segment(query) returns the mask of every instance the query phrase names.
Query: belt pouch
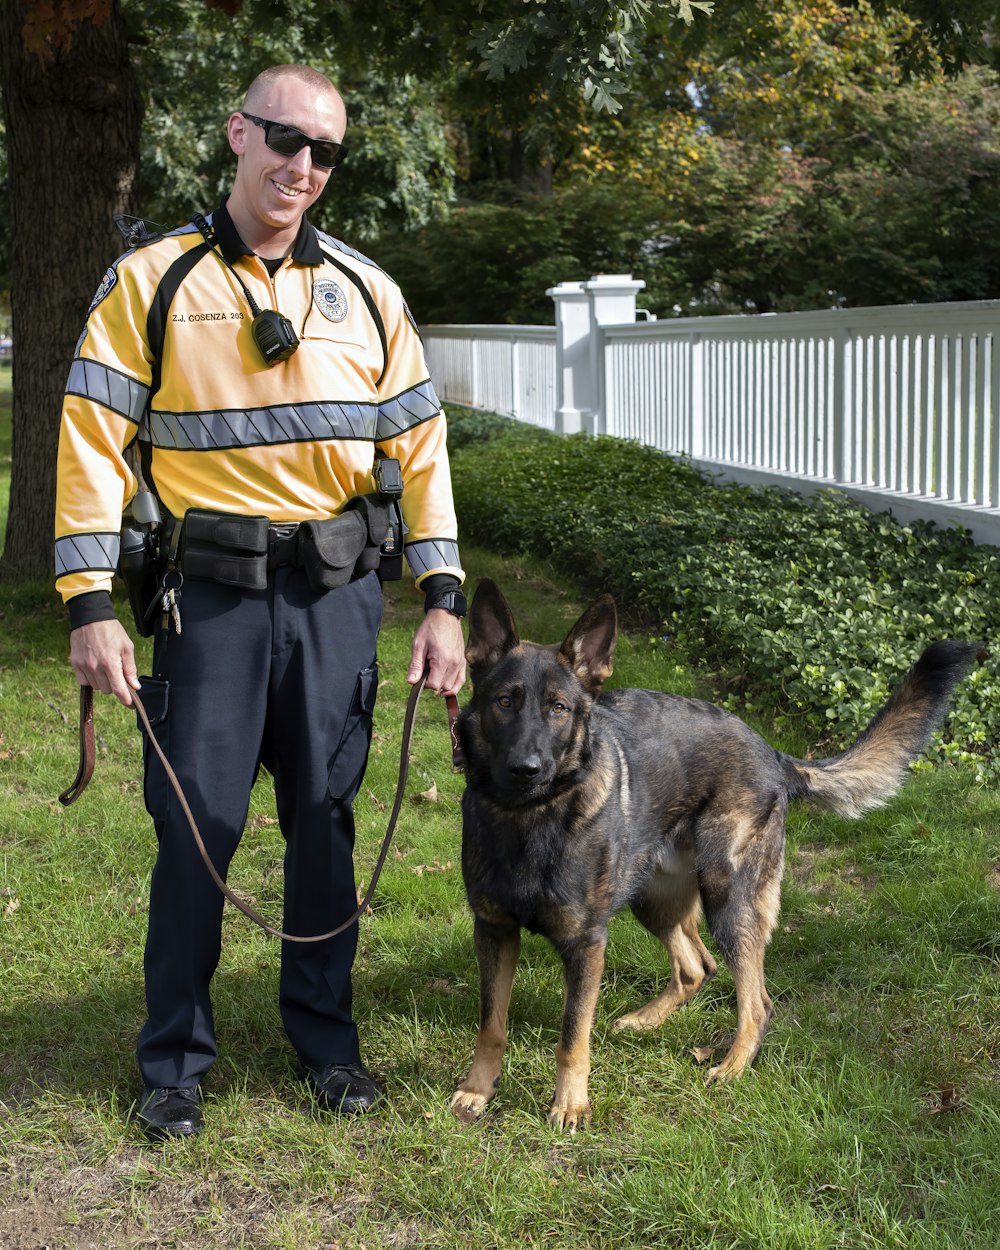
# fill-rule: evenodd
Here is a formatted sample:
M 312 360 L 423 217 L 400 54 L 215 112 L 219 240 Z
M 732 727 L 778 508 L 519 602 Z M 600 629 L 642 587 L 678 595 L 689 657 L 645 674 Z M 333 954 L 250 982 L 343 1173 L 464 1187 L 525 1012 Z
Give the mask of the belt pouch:
M 116 570 L 125 583 L 136 628 L 140 636 L 147 637 L 154 633 L 151 620 L 156 602 L 159 598 L 159 587 L 155 554 L 155 538 L 147 532 L 134 526 L 126 526 L 121 530 L 119 563 Z
M 267 584 L 268 517 L 264 516 L 245 516 L 202 509 L 188 509 L 184 517 L 181 553 L 181 568 L 185 575 L 246 589 L 263 590 Z
M 335 517 L 302 522 L 300 532 L 301 538 L 299 552 L 301 562 L 313 593 L 319 593 L 336 588 L 349 582 L 353 576 L 358 558 L 368 543 L 368 528 L 362 516 L 357 511 L 347 511 Z

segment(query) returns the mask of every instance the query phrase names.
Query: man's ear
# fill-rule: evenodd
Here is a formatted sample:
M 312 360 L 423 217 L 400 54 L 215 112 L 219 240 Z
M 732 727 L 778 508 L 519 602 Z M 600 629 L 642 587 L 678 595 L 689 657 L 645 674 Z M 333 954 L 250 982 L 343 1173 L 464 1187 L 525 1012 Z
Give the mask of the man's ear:
M 230 148 L 239 157 L 245 153 L 247 129 L 250 124 L 239 112 L 235 112 L 229 116 L 227 124 L 227 136 Z

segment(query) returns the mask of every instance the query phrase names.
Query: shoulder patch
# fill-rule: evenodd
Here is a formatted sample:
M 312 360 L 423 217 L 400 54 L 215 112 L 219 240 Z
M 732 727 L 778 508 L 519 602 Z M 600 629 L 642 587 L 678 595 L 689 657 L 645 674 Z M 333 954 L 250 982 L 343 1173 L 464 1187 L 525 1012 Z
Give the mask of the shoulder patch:
M 88 317 L 110 292 L 117 280 L 117 273 L 115 267 L 111 266 L 106 272 L 91 302 L 88 312 Z
M 403 309 L 407 319 L 419 338 L 421 337 L 419 328 L 404 298 L 403 303 Z

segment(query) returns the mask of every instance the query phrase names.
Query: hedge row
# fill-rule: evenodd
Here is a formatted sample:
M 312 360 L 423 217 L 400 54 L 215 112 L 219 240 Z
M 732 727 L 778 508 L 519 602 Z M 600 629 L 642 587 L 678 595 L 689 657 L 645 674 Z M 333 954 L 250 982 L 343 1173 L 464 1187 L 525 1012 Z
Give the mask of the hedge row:
M 611 592 L 627 617 L 680 647 L 687 657 L 726 674 L 731 704 L 798 721 L 818 750 L 838 750 L 858 734 L 923 647 L 936 638 L 955 637 L 980 643 L 979 661 L 958 695 L 938 753 L 973 764 L 983 776 L 1000 776 L 1000 658 L 989 652 L 1000 614 L 1000 549 L 975 545 L 965 531 L 922 523 L 900 526 L 887 513 L 875 515 L 833 490 L 808 499 L 784 489 L 717 485 L 690 465 L 636 444 L 607 437 L 560 437 L 492 415 L 457 410 L 450 413 L 456 500 L 463 537 L 491 549 L 540 555 L 590 593 Z

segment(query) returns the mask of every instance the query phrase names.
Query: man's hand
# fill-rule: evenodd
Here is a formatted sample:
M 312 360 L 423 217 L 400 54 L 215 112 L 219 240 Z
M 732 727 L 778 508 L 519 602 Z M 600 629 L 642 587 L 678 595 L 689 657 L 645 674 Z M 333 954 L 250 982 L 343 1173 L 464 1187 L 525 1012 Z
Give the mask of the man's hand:
M 407 681 L 412 685 L 418 683 L 426 668 L 428 675 L 425 687 L 445 695 L 457 695 L 465 682 L 466 666 L 461 621 L 445 609 L 432 608 L 426 614 L 414 638 Z
M 72 630 L 70 636 L 70 663 L 81 686 L 88 685 L 101 692 L 114 695 L 126 707 L 132 705 L 131 691 L 140 689 L 134 655 L 134 647 L 131 639 L 119 621 L 115 619 L 92 622 Z

